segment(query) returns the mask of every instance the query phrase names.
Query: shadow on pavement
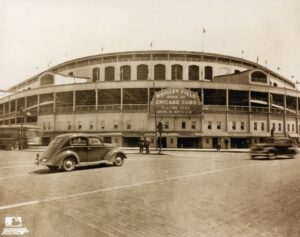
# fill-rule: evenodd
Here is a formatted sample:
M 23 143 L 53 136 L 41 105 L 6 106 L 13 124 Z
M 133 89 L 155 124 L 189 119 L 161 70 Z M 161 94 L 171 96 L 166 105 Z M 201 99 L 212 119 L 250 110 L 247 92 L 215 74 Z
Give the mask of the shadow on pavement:
M 70 173 L 83 171 L 86 170 L 97 169 L 102 168 L 117 167 L 112 164 L 101 164 L 97 165 L 81 166 L 74 168 L 76 169 L 70 172 Z M 32 174 L 39 175 L 43 175 L 57 173 L 69 173 L 67 172 L 66 172 L 62 169 L 52 170 L 43 167 L 43 168 L 36 170 L 30 173 Z

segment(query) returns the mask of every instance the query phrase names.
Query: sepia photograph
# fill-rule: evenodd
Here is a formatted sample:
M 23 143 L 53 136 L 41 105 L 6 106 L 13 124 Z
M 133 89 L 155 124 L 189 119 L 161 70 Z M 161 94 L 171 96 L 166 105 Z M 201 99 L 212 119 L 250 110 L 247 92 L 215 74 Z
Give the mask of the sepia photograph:
M 0 236 L 57 237 L 276 237 L 300 237 L 300 0 L 210 0 L 0 0 Z

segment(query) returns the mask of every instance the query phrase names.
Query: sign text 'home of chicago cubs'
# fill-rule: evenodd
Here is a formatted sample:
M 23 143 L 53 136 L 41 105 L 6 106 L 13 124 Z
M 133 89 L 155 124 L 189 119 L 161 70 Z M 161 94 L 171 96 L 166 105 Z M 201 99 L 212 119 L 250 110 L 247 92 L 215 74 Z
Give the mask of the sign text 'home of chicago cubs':
M 165 115 L 163 116 L 172 116 L 197 115 L 201 114 L 201 103 L 197 92 L 194 92 L 186 89 L 168 88 L 155 93 L 151 103 L 151 114 L 157 113 L 155 114 L 159 116 Z

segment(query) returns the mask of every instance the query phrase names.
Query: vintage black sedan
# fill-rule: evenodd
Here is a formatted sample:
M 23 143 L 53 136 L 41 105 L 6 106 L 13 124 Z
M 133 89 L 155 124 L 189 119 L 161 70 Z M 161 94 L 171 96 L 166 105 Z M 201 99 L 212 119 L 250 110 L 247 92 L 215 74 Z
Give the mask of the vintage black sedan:
M 120 150 L 113 144 L 103 143 L 102 139 L 98 136 L 90 134 L 76 133 L 71 134 L 66 134 L 60 135 L 54 138 L 51 142 L 47 148 L 41 155 L 37 154 L 36 165 L 43 165 L 47 166 L 51 170 L 55 170 L 61 168 L 66 171 L 73 171 L 77 166 L 82 165 L 94 165 L 102 163 L 111 163 L 117 166 L 122 166 L 125 158 L 127 158 L 125 153 Z
M 250 150 L 250 157 L 251 159 L 264 158 L 270 159 L 281 158 L 294 158 L 297 154 L 297 145 L 295 141 L 291 139 L 287 138 L 266 138 L 264 142 L 253 145 Z

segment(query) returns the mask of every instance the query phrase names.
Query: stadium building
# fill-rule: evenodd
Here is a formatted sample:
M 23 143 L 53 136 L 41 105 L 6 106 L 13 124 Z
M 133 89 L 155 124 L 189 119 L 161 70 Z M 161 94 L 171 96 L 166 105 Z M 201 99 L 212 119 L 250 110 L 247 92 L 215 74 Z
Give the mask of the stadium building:
M 0 124 L 4 125 L 24 123 L 37 125 L 43 130 L 43 139 L 46 144 L 57 134 L 73 132 L 88 132 L 100 134 L 106 142 L 116 143 L 120 146 L 137 146 L 139 137 L 145 135 L 151 140 L 151 147 L 155 146 L 157 136 L 155 123 L 163 122 L 162 139 L 163 147 L 174 148 L 215 148 L 218 138 L 222 138 L 222 148 L 226 140 L 230 148 L 243 148 L 273 133 L 277 136 L 299 137 L 300 127 L 298 115 L 300 107 L 299 99 L 300 93 L 295 89 L 297 85 L 273 71 L 259 64 L 240 58 L 216 54 L 179 51 L 134 51 L 132 52 L 110 53 L 85 57 L 68 61 L 51 68 L 10 88 L 0 99 Z

